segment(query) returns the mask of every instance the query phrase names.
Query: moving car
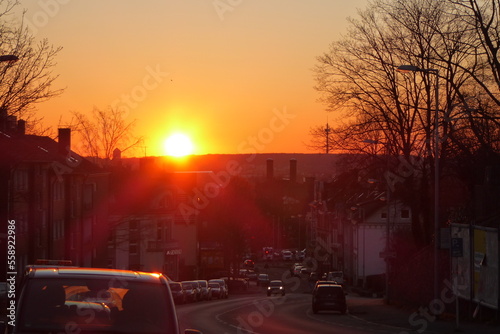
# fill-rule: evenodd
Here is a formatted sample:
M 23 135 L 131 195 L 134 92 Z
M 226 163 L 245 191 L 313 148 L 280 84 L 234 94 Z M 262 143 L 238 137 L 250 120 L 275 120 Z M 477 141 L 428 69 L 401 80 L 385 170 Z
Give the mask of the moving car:
M 270 296 L 273 294 L 281 294 L 283 297 L 285 294 L 285 288 L 283 282 L 280 280 L 271 280 L 269 284 L 267 290 L 267 295 Z
M 9 321 L 14 327 L 9 328 L 11 333 L 19 334 L 38 333 L 64 333 L 68 332 L 128 334 L 132 333 L 143 334 L 179 334 L 176 310 L 169 286 L 168 278 L 162 274 L 98 268 L 60 267 L 28 267 L 26 273 L 22 280 L 17 302 L 17 309 L 15 321 Z M 194 330 L 185 330 L 186 334 L 201 333 Z M 0 328 L 2 334 L 5 328 Z
M 243 266 L 245 268 L 250 269 L 254 269 L 255 265 L 254 261 L 250 259 L 248 259 L 244 261 Z
M 345 314 L 347 310 L 347 305 L 346 300 L 345 293 L 341 285 L 335 284 L 319 284 L 314 288 L 312 295 L 312 309 L 315 314 L 323 310 L 328 310 L 337 311 L 341 313 L 341 314 Z

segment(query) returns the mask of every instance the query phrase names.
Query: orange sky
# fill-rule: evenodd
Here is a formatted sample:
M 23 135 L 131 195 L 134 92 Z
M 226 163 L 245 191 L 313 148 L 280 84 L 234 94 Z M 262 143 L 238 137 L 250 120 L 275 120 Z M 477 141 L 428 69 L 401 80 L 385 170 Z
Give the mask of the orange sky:
M 53 45 L 63 47 L 53 72 L 60 76 L 56 82 L 56 88 L 66 87 L 63 95 L 38 105 L 39 113 L 45 115 L 46 123 L 56 126 L 59 119 L 70 121 L 70 111 L 89 112 L 95 107 L 102 109 L 112 105 L 127 109 L 127 119 L 137 119 L 136 133 L 146 137 L 145 155 L 163 155 L 163 141 L 173 132 L 182 132 L 191 137 L 195 147 L 194 154 L 227 153 L 312 153 L 304 144 L 310 142 L 309 128 L 326 123 L 326 107 L 318 102 L 311 70 L 315 63 L 315 57 L 328 50 L 328 45 L 346 31 L 346 17 L 356 17 L 356 9 L 366 6 L 368 0 L 250 0 L 39 0 L 21 0 L 21 6 L 28 9 L 25 20 L 37 38 L 48 38 Z

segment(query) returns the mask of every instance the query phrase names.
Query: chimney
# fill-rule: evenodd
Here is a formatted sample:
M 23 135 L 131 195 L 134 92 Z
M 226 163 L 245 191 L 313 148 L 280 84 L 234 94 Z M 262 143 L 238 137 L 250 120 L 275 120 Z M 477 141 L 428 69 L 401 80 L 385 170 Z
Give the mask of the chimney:
M 290 181 L 292 182 L 296 182 L 297 176 L 297 160 L 295 159 L 291 159 L 290 162 Z
M 62 154 L 67 154 L 71 149 L 71 129 L 67 128 L 59 128 L 58 131 L 58 136 L 59 152 Z
M 18 119 L 18 124 L 17 128 L 19 136 L 20 135 L 25 135 L 26 125 L 26 121 L 21 119 L 19 121 Z
M 274 176 L 273 173 L 273 160 L 271 159 L 267 159 L 266 163 L 267 171 L 267 180 L 270 181 L 272 180 Z

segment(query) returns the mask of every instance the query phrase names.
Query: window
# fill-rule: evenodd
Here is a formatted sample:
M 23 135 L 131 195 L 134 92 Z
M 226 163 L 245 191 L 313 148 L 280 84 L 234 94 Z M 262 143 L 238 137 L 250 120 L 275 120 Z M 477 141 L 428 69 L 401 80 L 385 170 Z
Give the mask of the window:
M 382 212 L 381 214 L 381 218 L 386 219 L 387 219 L 387 212 Z
M 408 209 L 402 209 L 401 212 L 401 218 L 410 218 L 410 213 Z

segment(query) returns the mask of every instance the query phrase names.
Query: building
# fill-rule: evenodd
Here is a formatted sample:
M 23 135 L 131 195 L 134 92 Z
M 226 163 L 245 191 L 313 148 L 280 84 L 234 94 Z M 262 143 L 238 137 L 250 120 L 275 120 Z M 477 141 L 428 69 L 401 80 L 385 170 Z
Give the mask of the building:
M 372 191 L 358 198 L 359 202 L 349 208 L 350 212 L 349 219 L 345 221 L 349 236 L 346 240 L 345 249 L 352 249 L 352 254 L 348 261 L 349 271 L 352 275 L 353 283 L 358 286 L 375 289 L 380 289 L 384 282 L 388 267 L 386 261 L 396 257 L 395 250 L 395 235 L 399 232 L 409 232 L 411 228 L 411 211 L 409 207 L 396 200 L 386 202 L 385 192 Z
M 161 272 L 176 280 L 183 279 L 191 279 L 198 276 L 199 260 L 198 226 L 199 198 L 193 196 L 199 188 L 199 179 L 206 173 L 200 172 L 179 172 L 167 171 L 157 164 L 159 160 L 145 158 L 140 160 L 140 167 L 136 169 L 119 166 L 113 170 L 112 185 L 112 194 L 110 198 L 110 222 L 113 232 L 108 240 L 108 266 L 114 268 Z
M 41 258 L 70 260 L 77 265 L 102 267 L 106 266 L 106 247 L 102 240 L 107 240 L 107 211 L 108 173 L 71 150 L 71 129 L 59 129 L 57 141 L 45 136 L 25 135 L 25 122 L 3 114 L 0 117 L 0 219 L 2 226 L 2 250 L 5 255 L 5 248 L 7 225 L 15 226 L 16 258 L 16 270 L 21 273 L 23 267 Z M 5 262 L 6 256 L 1 256 L 1 261 Z

